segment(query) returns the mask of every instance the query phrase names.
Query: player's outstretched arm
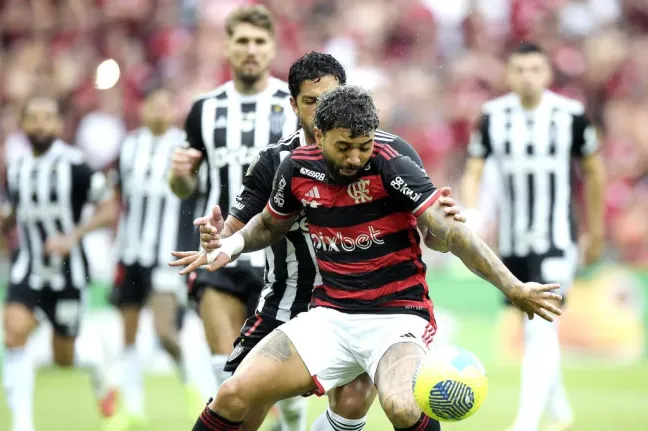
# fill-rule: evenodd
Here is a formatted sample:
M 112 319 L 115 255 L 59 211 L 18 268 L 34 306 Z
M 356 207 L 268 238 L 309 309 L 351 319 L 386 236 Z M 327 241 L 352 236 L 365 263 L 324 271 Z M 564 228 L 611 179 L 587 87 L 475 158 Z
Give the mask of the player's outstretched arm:
M 235 259 L 241 253 L 246 253 L 264 249 L 282 239 L 288 232 L 290 228 L 299 215 L 299 212 L 285 218 L 276 218 L 265 208 L 264 211 L 253 218 L 238 232 L 229 237 L 220 240 L 220 247 L 208 252 L 204 251 L 171 252 L 178 260 L 170 262 L 169 266 L 186 266 L 180 271 L 181 275 L 187 274 L 203 266 L 208 271 L 215 271 L 225 266 Z
M 492 284 L 505 294 L 516 306 L 528 314 L 531 319 L 535 313 L 549 321 L 553 320 L 552 314 L 561 315 L 561 310 L 548 302 L 548 300 L 560 300 L 561 296 L 551 291 L 558 289 L 560 285 L 554 284 L 541 285 L 536 283 L 523 283 L 514 276 L 486 244 L 462 223 L 446 216 L 441 204 L 437 201 L 423 212 L 417 219 L 419 227 L 427 227 L 432 234 L 447 245 L 448 250 L 461 259 L 466 266 L 475 274 Z

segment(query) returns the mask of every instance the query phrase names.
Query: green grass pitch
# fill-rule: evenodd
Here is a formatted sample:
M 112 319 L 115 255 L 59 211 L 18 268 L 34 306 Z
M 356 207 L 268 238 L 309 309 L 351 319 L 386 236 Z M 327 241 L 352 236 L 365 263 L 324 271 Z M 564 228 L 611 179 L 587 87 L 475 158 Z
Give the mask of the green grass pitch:
M 573 431 L 635 431 L 648 430 L 648 361 L 629 366 L 592 364 L 568 361 L 564 368 L 569 396 L 575 410 L 576 423 Z M 464 422 L 443 425 L 444 431 L 503 431 L 512 423 L 517 406 L 519 367 L 499 365 L 490 360 L 492 349 L 492 332 L 481 318 L 474 321 L 462 319 L 462 330 L 457 343 L 475 352 L 484 361 L 489 377 L 489 394 L 481 410 Z M 84 374 L 74 370 L 44 369 L 39 372 L 36 391 L 35 408 L 37 431 L 87 431 L 100 429 L 99 417 L 91 393 L 89 380 Z M 147 381 L 146 404 L 150 424 L 147 431 L 190 431 L 193 421 L 187 415 L 183 397 L 184 393 L 178 381 L 170 377 L 149 377 Z M 370 413 L 366 431 L 379 431 L 392 429 L 377 402 Z M 326 408 L 327 398 L 310 397 L 309 402 L 309 420 L 313 420 Z M 0 431 L 9 431 L 8 413 L 5 401 L 0 392 Z

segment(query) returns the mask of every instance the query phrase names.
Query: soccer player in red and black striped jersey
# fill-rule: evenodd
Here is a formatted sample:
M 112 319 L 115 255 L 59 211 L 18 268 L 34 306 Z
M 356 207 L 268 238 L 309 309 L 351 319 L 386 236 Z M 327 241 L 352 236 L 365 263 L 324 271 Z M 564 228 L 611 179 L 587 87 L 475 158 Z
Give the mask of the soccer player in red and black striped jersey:
M 208 253 L 209 261 L 222 268 L 237 255 L 266 247 L 283 237 L 303 210 L 309 223 L 323 282 L 313 292 L 313 307 L 275 330 L 250 352 L 232 378 L 226 381 L 194 426 L 193 431 L 241 429 L 241 422 L 250 406 L 271 404 L 280 399 L 313 391 L 323 394 L 367 372 L 377 387 L 382 407 L 396 430 L 439 430 L 440 426 L 422 413 L 415 403 L 411 389 L 411 379 L 420 361 L 430 347 L 436 327 L 422 260 L 417 228 L 441 241 L 474 272 L 493 284 L 530 316 L 536 314 L 548 320 L 562 311 L 546 301 L 561 298 L 551 291 L 560 287 L 555 284 L 523 283 L 516 279 L 486 245 L 460 222 L 446 216 L 437 199 L 440 194 L 422 169 L 387 145 L 376 144 L 373 138 L 378 125 L 377 111 L 370 94 L 359 86 L 340 86 L 322 95 L 316 110 L 316 145 L 297 149 L 283 160 L 274 179 L 272 195 L 265 210 L 250 221 L 241 231 L 221 241 L 220 248 Z

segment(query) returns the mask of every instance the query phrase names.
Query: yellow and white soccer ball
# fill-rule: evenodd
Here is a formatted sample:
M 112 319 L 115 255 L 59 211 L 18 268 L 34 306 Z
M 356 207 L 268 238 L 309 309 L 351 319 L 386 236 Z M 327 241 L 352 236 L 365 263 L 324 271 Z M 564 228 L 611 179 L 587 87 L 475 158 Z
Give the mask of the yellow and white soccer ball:
M 438 421 L 451 422 L 464 420 L 474 414 L 482 405 L 487 395 L 488 389 L 488 381 L 485 369 L 479 359 L 469 351 L 456 347 L 446 347 L 432 348 L 423 359 L 413 377 L 413 392 L 417 403 L 425 414 Z

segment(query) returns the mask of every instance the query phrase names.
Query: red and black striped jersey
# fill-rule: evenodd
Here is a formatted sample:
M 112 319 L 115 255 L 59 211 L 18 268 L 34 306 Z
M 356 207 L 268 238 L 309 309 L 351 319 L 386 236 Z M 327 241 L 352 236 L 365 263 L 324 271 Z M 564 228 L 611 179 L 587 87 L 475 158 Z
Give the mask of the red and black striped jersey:
M 278 218 L 290 217 L 303 209 L 308 222 L 322 281 L 313 291 L 312 305 L 330 307 L 353 313 L 411 313 L 430 319 L 432 304 L 428 295 L 428 287 L 425 279 L 426 267 L 421 258 L 420 239 L 416 226 L 416 218 L 435 202 L 439 194 L 423 169 L 388 145 L 375 142 L 372 156 L 357 180 L 349 185 L 336 183 L 327 173 L 327 168 L 320 149 L 315 146 L 301 147 L 285 158 L 277 170 L 270 199 L 267 206 L 271 214 Z

